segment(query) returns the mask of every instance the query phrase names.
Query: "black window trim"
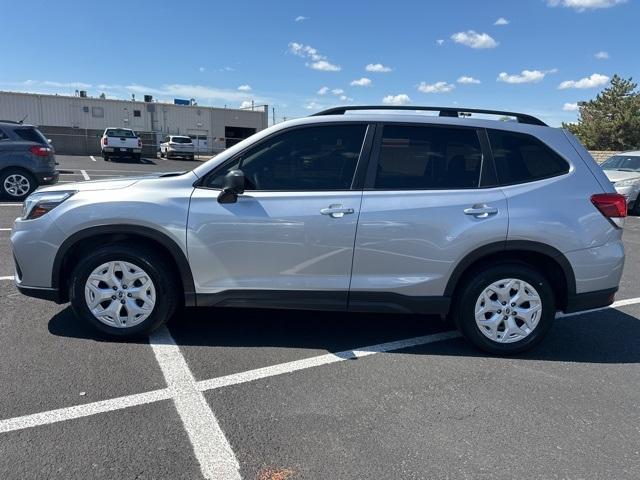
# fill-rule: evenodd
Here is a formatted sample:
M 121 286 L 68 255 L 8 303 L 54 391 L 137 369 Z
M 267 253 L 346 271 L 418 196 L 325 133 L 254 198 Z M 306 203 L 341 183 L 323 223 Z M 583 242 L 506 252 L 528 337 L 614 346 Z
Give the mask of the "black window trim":
M 376 130 L 375 123 L 366 121 L 335 121 L 333 122 L 310 123 L 292 126 L 275 132 L 248 146 L 208 172 L 192 185 L 196 188 L 218 191 L 220 189 L 207 186 L 209 179 L 225 169 L 236 161 L 249 150 L 260 145 L 265 142 L 270 140 L 277 136 L 300 129 L 309 128 L 342 125 L 358 125 L 366 127 L 360 153 L 350 188 L 346 189 L 293 190 L 248 190 L 244 193 L 259 192 L 280 192 L 284 193 L 291 192 L 326 192 L 357 191 L 363 189 L 365 172 L 370 161 L 373 140 Z
M 493 164 L 493 159 L 488 148 L 488 139 L 482 139 L 486 134 L 482 133 L 482 128 L 472 126 L 458 125 L 451 125 L 416 122 L 402 122 L 386 121 L 384 122 L 377 122 L 375 139 L 371 154 L 364 187 L 364 191 L 390 192 L 395 191 L 435 192 L 450 191 L 468 191 L 491 188 L 495 188 L 498 184 L 492 184 L 489 179 L 493 178 L 492 169 L 495 174 L 495 167 Z M 476 132 L 481 151 L 481 161 L 479 185 L 471 188 L 423 188 L 419 189 L 413 188 L 375 188 L 375 182 L 379 157 L 382 144 L 382 140 L 383 130 L 385 125 L 417 127 L 428 128 L 441 128 L 465 130 L 472 130 Z M 483 184 L 485 177 L 488 179 L 487 184 Z
M 523 132 L 499 129 L 495 128 L 483 128 L 486 136 L 488 150 L 496 177 L 496 187 L 507 187 L 528 184 L 549 179 L 568 175 L 572 172 L 573 164 L 563 155 L 545 142 L 533 135 Z M 512 133 L 512 134 L 521 135 L 531 138 L 535 142 L 542 145 L 562 160 L 568 168 L 565 172 L 517 182 L 501 183 L 499 179 L 491 145 L 489 138 L 489 131 Z

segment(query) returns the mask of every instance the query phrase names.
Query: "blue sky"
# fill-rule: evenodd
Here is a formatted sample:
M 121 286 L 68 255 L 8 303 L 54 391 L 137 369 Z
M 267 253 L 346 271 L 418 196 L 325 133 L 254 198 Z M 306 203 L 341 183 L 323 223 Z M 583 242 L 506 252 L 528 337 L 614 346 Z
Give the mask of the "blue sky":
M 322 1 L 168 2 L 136 1 L 84 2 L 41 1 L 11 2 L 10 21 L 3 21 L 4 44 L 0 72 L 0 90 L 71 94 L 78 88 L 116 98 L 140 97 L 147 92 L 162 100 L 194 97 L 201 105 L 238 106 L 250 100 L 275 106 L 277 118 L 302 116 L 336 104 L 381 104 L 452 105 L 517 110 L 537 115 L 554 125 L 576 119 L 575 102 L 593 98 L 615 72 L 624 77 L 640 78 L 638 27 L 640 0 L 542 0 Z

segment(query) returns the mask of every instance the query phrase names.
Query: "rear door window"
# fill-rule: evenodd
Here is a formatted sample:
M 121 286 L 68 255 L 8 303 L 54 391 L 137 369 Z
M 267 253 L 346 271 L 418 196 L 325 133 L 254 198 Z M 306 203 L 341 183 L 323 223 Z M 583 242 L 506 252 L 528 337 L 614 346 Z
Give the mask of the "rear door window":
M 188 144 L 192 143 L 192 141 L 190 137 L 172 137 L 172 141 L 173 143 Z
M 499 184 L 504 185 L 523 183 L 561 175 L 569 171 L 569 164 L 561 157 L 542 142 L 531 135 L 497 130 L 487 130 L 496 167 Z
M 479 188 L 482 161 L 482 151 L 477 133 L 475 129 L 424 126 L 387 125 L 384 127 L 374 187 L 383 190 L 415 190 L 464 189 Z
M 35 128 L 19 128 L 14 131 L 22 140 L 42 144 L 46 144 L 48 143 L 44 136 Z

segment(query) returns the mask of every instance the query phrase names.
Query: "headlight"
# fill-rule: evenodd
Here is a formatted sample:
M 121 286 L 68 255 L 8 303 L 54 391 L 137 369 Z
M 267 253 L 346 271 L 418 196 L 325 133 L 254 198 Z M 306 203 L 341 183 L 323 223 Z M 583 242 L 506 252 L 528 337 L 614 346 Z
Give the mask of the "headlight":
M 76 193 L 76 191 L 52 191 L 50 192 L 37 192 L 29 196 L 24 202 L 22 215 L 22 219 L 25 220 L 35 219 L 41 217 Z
M 619 181 L 614 184 L 615 187 L 627 187 L 631 186 L 640 185 L 640 176 L 639 178 L 635 178 L 626 180 Z

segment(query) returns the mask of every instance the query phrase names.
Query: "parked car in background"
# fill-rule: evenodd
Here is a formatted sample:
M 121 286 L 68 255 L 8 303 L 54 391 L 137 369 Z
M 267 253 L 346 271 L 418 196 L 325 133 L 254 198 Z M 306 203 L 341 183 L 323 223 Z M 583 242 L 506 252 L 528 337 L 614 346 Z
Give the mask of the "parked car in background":
M 9 121 L 0 121 L 0 194 L 6 198 L 22 201 L 39 186 L 53 184 L 58 181 L 59 173 L 56 169 L 55 154 L 54 150 L 50 143 L 35 126 Z
M 479 348 L 497 354 L 517 354 L 536 345 L 550 329 L 557 311 L 574 312 L 610 305 L 619 286 L 625 257 L 621 236 L 627 205 L 590 155 L 572 134 L 524 114 L 482 110 L 424 107 L 349 107 L 334 108 L 313 116 L 277 124 L 237 144 L 192 171 L 49 187 L 28 197 L 22 217 L 16 219 L 11 237 L 18 290 L 27 295 L 62 302 L 70 301 L 76 315 L 106 333 L 121 337 L 147 334 L 167 321 L 179 305 L 305 309 L 451 315 L 464 336 Z M 468 114 L 513 115 L 515 123 L 473 117 Z M 439 111 L 439 116 L 415 114 L 415 110 Z M 378 112 L 404 109 L 404 114 Z
M 195 147 L 191 138 L 187 136 L 169 135 L 164 138 L 164 140 L 160 145 L 160 156 L 168 159 L 173 158 L 185 158 L 190 160 L 194 160 Z
M 612 156 L 601 165 L 605 173 L 614 186 L 617 192 L 624 196 L 627 200 L 629 212 L 635 215 L 640 215 L 640 201 L 639 197 L 640 189 L 640 151 L 628 151 Z
M 128 157 L 137 160 L 141 160 L 142 145 L 142 141 L 135 131 L 127 128 L 106 128 L 100 140 L 102 155 L 105 161 L 109 161 L 113 158 L 122 157 Z

